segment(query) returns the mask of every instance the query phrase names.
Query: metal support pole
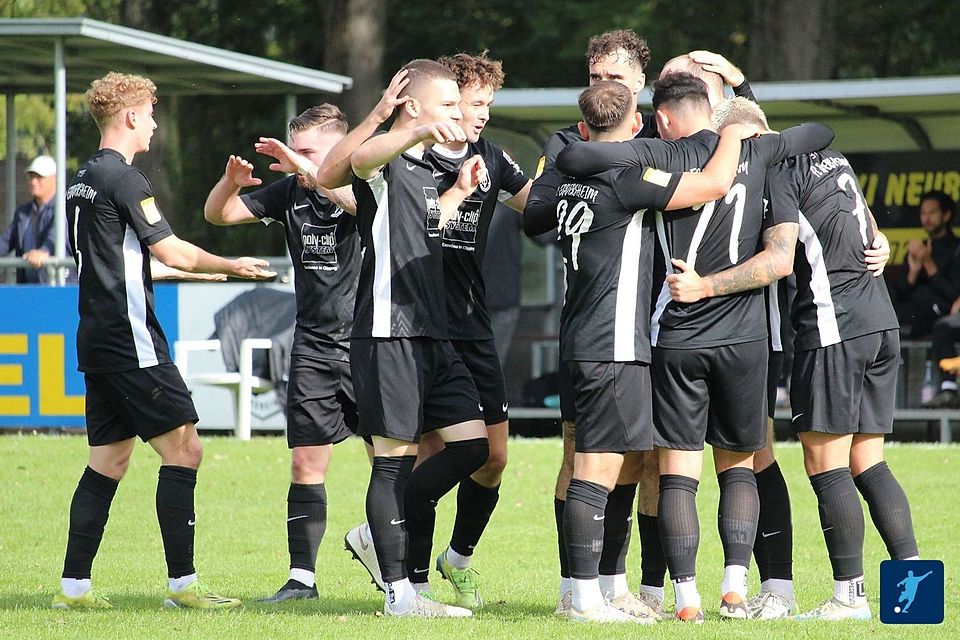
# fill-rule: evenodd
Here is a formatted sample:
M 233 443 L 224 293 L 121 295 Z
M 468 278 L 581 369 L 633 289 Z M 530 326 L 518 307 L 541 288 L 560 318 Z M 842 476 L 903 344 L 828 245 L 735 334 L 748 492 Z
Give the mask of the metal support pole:
M 286 119 L 284 126 L 287 131 L 286 141 L 289 146 L 290 143 L 290 137 L 288 124 L 292 119 L 298 115 L 297 110 L 297 102 L 295 94 L 286 94 L 285 99 L 285 111 Z
M 6 152 L 6 200 L 5 223 L 2 227 L 6 228 L 13 220 L 13 215 L 17 204 L 16 199 L 16 125 L 15 92 L 7 92 L 6 97 L 6 135 L 7 139 Z
M 54 57 L 55 75 L 54 85 L 55 95 L 55 113 L 56 161 L 57 169 L 55 215 L 55 256 L 61 259 L 66 257 L 66 212 L 65 208 L 66 178 L 66 78 L 63 37 L 55 39 Z M 65 282 L 66 270 L 60 266 L 57 270 L 57 284 L 62 286 Z

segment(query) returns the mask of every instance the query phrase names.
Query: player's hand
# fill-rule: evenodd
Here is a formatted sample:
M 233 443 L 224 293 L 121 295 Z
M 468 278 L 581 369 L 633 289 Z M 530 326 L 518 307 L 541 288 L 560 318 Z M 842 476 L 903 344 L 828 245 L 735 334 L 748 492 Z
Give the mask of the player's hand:
M 233 268 L 230 275 L 241 278 L 255 280 L 264 280 L 276 277 L 276 272 L 266 270 L 265 267 L 269 267 L 269 262 L 263 259 L 248 257 L 242 257 L 231 260 Z
M 456 184 L 457 188 L 462 190 L 468 195 L 477 189 L 487 178 L 487 169 L 481 155 L 474 155 L 462 164 L 460 170 Z
M 44 260 L 50 257 L 49 253 L 45 250 L 41 249 L 34 249 L 24 253 L 22 257 L 24 259 L 34 268 L 41 268 Z
M 741 123 L 725 125 L 721 130 L 721 135 L 734 136 L 741 140 L 744 140 L 757 137 L 763 133 L 763 129 L 759 126 L 755 124 Z
M 408 73 L 407 69 L 402 69 L 395 74 L 380 100 L 374 108 L 372 112 L 375 117 L 382 123 L 389 119 L 392 115 L 397 107 L 401 106 L 410 100 L 409 96 L 399 97 L 402 91 L 409 82 Z
M 672 299 L 677 302 L 690 303 L 699 301 L 709 294 L 704 289 L 704 281 L 693 267 L 681 259 L 671 259 L 671 263 L 678 271 L 668 275 L 666 279 Z
M 868 271 L 872 271 L 874 277 L 878 277 L 882 275 L 890 256 L 890 246 L 887 238 L 882 232 L 878 232 L 875 236 L 871 247 L 865 250 L 865 260 Z
M 727 85 L 734 87 L 740 86 L 745 81 L 745 77 L 741 70 L 731 63 L 722 55 L 708 51 L 702 50 L 696 50 L 687 54 L 696 63 L 701 65 L 705 71 L 713 72 L 719 74 Z
M 252 164 L 239 156 L 231 155 L 228 159 L 225 170 L 225 177 L 239 188 L 245 187 L 258 186 L 262 183 L 262 180 L 253 176 L 253 172 L 254 168 Z
M 427 142 L 438 143 L 442 144 L 456 142 L 465 142 L 467 138 L 465 133 L 458 123 L 451 121 L 441 121 L 420 126 L 415 129 L 415 134 L 420 141 Z
M 261 137 L 258 142 L 254 145 L 256 151 L 264 155 L 274 158 L 276 162 L 269 164 L 269 170 L 274 171 L 288 173 L 296 173 L 298 169 L 301 165 L 311 164 L 309 160 L 303 156 L 295 152 L 282 142 L 277 139 L 268 137 Z

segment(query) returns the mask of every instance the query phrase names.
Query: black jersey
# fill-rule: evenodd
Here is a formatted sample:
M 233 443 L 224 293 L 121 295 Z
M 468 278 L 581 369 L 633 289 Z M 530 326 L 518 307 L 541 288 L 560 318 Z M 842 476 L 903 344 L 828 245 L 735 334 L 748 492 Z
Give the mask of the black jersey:
M 123 156 L 113 149 L 101 149 L 82 165 L 65 193 L 69 234 L 79 274 L 79 321 L 77 340 L 79 370 L 88 373 L 116 372 L 150 367 L 171 362 L 168 345 L 155 313 L 149 253 L 149 246 L 169 236 L 173 233 L 155 200 L 150 182 L 140 170 L 127 164 Z
M 656 214 L 657 234 L 665 271 L 652 318 L 651 339 L 654 346 L 684 349 L 704 348 L 766 339 L 768 335 L 762 290 L 758 289 L 689 303 L 678 303 L 671 300 L 665 277 L 672 269 L 670 258 L 681 258 L 702 275 L 712 274 L 740 264 L 755 255 L 759 243 L 763 217 L 763 195 L 767 167 L 797 153 L 823 148 L 832 140 L 832 131 L 820 124 L 794 128 L 789 135 L 770 134 L 746 141 L 742 145 L 737 176 L 725 198 L 693 208 Z M 672 141 L 634 139 L 620 144 L 596 145 L 572 142 L 558 157 L 558 168 L 581 176 L 612 164 L 649 166 L 671 172 L 700 170 L 706 165 L 716 148 L 720 137 L 714 131 L 704 130 L 684 139 Z
M 315 191 L 302 189 L 295 176 L 289 176 L 260 189 L 242 195 L 241 199 L 250 211 L 265 222 L 278 221 L 285 225 L 286 240 L 294 269 L 297 306 L 296 331 L 292 355 L 304 355 L 345 361 L 349 359 L 349 344 L 360 265 L 359 238 L 355 218 Z
M 783 353 L 789 315 L 787 278 L 783 278 L 772 283 L 765 288 L 765 300 L 767 312 L 770 351 Z M 799 212 L 796 207 L 784 206 L 780 203 L 774 207 L 771 202 L 771 188 L 779 180 L 786 162 L 784 161 L 768 169 L 764 190 L 763 211 L 763 232 L 774 226 L 787 223 L 799 224 Z M 764 248 L 761 241 L 758 252 Z
M 418 154 L 408 151 L 382 167 L 377 174 L 366 180 L 354 176 L 353 189 L 357 203 L 357 217 L 362 249 L 362 256 L 352 334 L 354 338 L 391 338 L 424 337 L 448 339 L 449 335 L 443 277 L 443 261 L 439 226 L 440 216 L 439 195 L 431 164 Z
M 640 166 L 609 171 L 594 177 L 578 180 L 569 179 L 559 187 L 556 196 L 559 239 L 563 255 L 566 285 L 560 328 L 560 354 L 562 360 L 605 362 L 650 362 L 650 309 L 654 251 L 653 217 L 656 211 L 666 207 L 678 185 L 681 173 L 669 174 Z
M 799 209 L 799 238 L 794 265 L 797 282 L 797 293 L 790 316 L 797 333 L 794 349 L 801 351 L 824 347 L 857 337 L 899 327 L 884 281 L 866 269 L 864 250 L 873 244 L 874 235 L 858 180 L 845 157 L 838 152 L 826 150 L 791 159 L 784 168 L 783 179 L 771 184 L 772 206 Z
M 440 234 L 443 248 L 444 277 L 450 335 L 451 339 L 462 340 L 491 339 L 493 335 L 485 302 L 485 287 L 482 274 L 482 267 L 491 221 L 502 191 L 515 196 L 529 181 L 516 162 L 504 150 L 480 137 L 477 143 L 470 143 L 458 154 L 435 145 L 424 155 L 435 166 L 434 177 L 439 181 L 438 188 L 441 195 L 456 182 L 462 162 L 476 155 L 481 155 L 486 166 L 488 177 L 461 205 L 455 217 L 448 222 Z
M 561 151 L 572 142 L 584 142 L 576 125 L 572 125 L 554 133 L 547 141 L 537 167 L 535 179 L 530 191 L 524 211 L 524 233 L 529 236 L 544 234 L 556 228 L 557 219 L 555 213 L 557 188 L 567 180 L 567 176 L 556 167 L 556 158 Z M 644 114 L 640 131 L 636 134 L 636 138 L 658 138 L 655 116 Z

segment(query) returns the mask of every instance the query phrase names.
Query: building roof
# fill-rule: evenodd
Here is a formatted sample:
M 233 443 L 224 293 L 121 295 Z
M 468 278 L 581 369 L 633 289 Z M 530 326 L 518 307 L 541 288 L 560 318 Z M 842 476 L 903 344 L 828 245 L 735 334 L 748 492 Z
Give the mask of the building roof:
M 340 93 L 353 85 L 349 77 L 235 52 L 85 18 L 58 18 L 54 19 L 0 19 L 0 90 L 21 93 L 51 93 L 54 74 L 54 43 L 58 38 L 63 40 L 67 91 L 77 93 L 85 91 L 93 80 L 112 70 L 146 75 L 156 83 L 164 94 L 194 94 L 217 95 L 242 94 L 298 94 L 319 92 Z
M 960 149 L 960 76 L 912 78 L 756 83 L 752 87 L 773 128 L 778 129 L 807 121 L 818 121 L 830 126 L 838 133 L 833 147 L 843 152 L 877 152 Z M 555 130 L 579 120 L 577 99 L 580 89 L 504 89 L 497 93 L 492 122 L 497 126 L 519 131 L 526 127 L 535 137 L 544 137 Z M 651 93 L 648 87 L 640 96 L 640 109 L 646 111 L 650 109 Z

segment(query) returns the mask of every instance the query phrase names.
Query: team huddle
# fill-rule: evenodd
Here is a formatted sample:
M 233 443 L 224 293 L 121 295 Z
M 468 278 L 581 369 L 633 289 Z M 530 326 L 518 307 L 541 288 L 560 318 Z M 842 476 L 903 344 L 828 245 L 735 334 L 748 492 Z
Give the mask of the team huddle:
M 711 444 L 720 490 L 718 526 L 725 560 L 718 615 L 723 618 L 870 619 L 864 586 L 862 496 L 892 559 L 918 558 L 907 497 L 883 460 L 883 436 L 891 432 L 900 330 L 881 275 L 889 252 L 847 159 L 829 148 L 834 132 L 816 123 L 773 132 L 742 73 L 721 56 L 701 50 L 671 59 L 653 84 L 653 115 L 636 111 L 651 52 L 631 30 L 618 30 L 591 37 L 587 52 L 589 87 L 578 97 L 582 121 L 551 136 L 532 182 L 507 152 L 481 136 L 505 76 L 498 60 L 465 54 L 404 64 L 369 115 L 352 130 L 334 104 L 311 107 L 289 122 L 289 144 L 264 136 L 254 149 L 274 159 L 269 169 L 292 174 L 263 188 L 249 161 L 233 155 L 204 204 L 205 219 L 216 225 L 281 222 L 295 273 L 297 312 L 286 405 L 287 439 L 293 461 L 286 508 L 290 577 L 265 603 L 317 598 L 316 562 L 327 519 L 325 480 L 333 445 L 356 433 L 365 440 L 371 465 L 364 522 L 345 534 L 344 544 L 384 593 L 383 613 L 390 616 L 467 617 L 484 605 L 479 577 L 470 564 L 497 504 L 509 445 L 507 394 L 491 327 L 481 271 L 493 209 L 501 202 L 516 210 L 528 235 L 555 233 L 563 255 L 566 288 L 560 324 L 561 405 L 564 453 L 554 497 L 561 577 L 556 613 L 586 622 L 652 624 L 663 619 L 667 570 L 675 593 L 674 620 L 699 623 L 706 617 L 696 582 L 699 535 L 696 500 L 705 442 Z M 196 412 L 154 312 L 149 256 L 177 269 L 263 280 L 274 276 L 263 259 L 216 257 L 174 235 L 144 174 L 130 165 L 136 154 L 149 150 L 157 88 L 145 77 L 111 73 L 93 83 L 85 98 L 102 135 L 100 150 L 81 166 L 67 193 L 68 223 L 80 279 L 79 367 L 86 377 L 89 460 L 73 496 L 65 562 L 55 608 L 110 608 L 110 601 L 92 589 L 91 571 L 114 496 L 138 436 L 161 455 L 156 504 L 169 577 L 165 606 L 220 610 L 242 604 L 201 584 L 194 565 L 194 491 L 201 454 Z M 789 318 L 796 331 L 791 405 L 833 570 L 834 593 L 821 605 L 799 616 L 793 589 L 791 508 L 786 484 L 772 452 L 773 398 L 782 363 L 781 321 Z M 434 558 L 435 505 L 456 487 L 456 516 L 447 546 Z M 634 512 L 641 537 L 641 584 L 636 592 L 628 586 L 626 564 Z M 437 601 L 429 582 L 431 567 L 454 587 L 455 604 Z M 749 598 L 746 573 L 753 555 L 760 573 L 761 591 Z M 788 307 L 780 280 L 793 272 L 798 292 Z

